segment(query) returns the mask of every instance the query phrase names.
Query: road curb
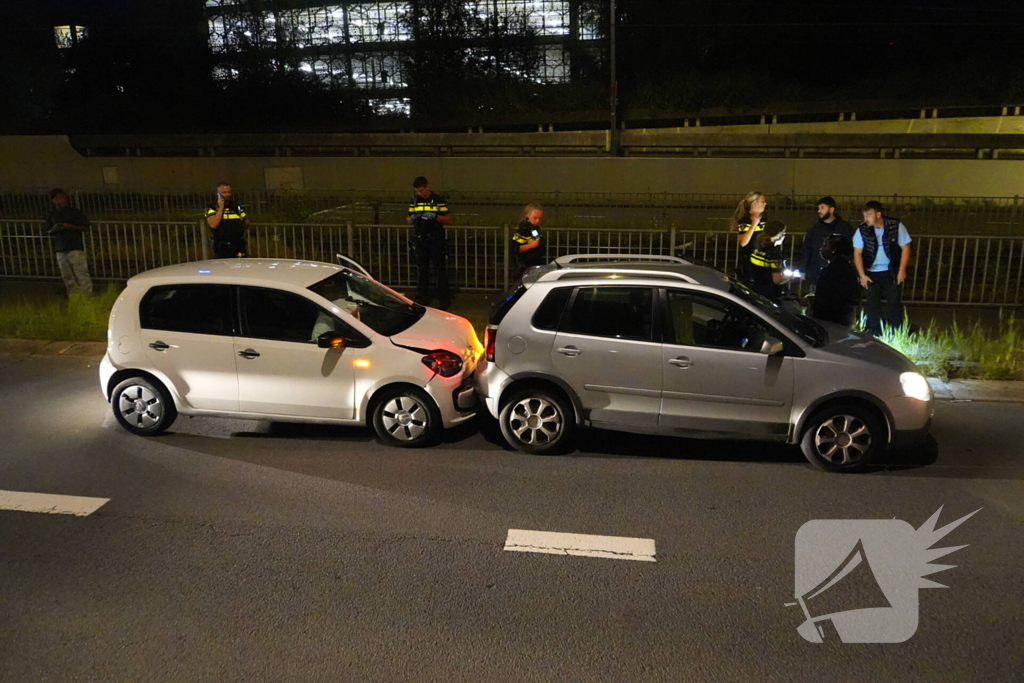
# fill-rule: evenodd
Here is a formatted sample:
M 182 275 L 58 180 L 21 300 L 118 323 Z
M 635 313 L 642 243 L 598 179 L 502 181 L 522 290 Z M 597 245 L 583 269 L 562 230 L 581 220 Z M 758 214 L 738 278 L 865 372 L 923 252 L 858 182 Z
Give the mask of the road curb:
M 106 350 L 106 342 L 76 342 L 45 340 L 0 339 L 0 354 L 49 357 L 93 357 L 97 359 L 101 358 Z

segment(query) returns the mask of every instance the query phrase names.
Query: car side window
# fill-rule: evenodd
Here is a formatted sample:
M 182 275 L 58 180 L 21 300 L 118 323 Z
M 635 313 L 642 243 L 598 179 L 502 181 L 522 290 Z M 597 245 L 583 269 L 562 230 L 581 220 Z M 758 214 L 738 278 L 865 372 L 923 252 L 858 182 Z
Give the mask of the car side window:
M 561 331 L 592 336 L 645 341 L 653 341 L 653 289 L 646 287 L 597 286 L 578 288 L 566 321 L 562 325 Z
M 199 334 L 232 336 L 231 285 L 182 284 L 157 286 L 150 289 L 141 300 L 139 308 L 140 325 L 142 329 L 182 332 Z
M 774 335 L 771 328 L 756 316 L 737 303 L 711 296 L 669 289 L 667 295 L 666 342 L 677 345 L 759 352 L 763 341 Z
M 242 334 L 247 337 L 299 343 L 315 343 L 320 335 L 326 332 L 337 332 L 354 337 L 356 333 L 312 301 L 293 293 L 268 288 L 240 287 L 240 298 L 243 326 Z

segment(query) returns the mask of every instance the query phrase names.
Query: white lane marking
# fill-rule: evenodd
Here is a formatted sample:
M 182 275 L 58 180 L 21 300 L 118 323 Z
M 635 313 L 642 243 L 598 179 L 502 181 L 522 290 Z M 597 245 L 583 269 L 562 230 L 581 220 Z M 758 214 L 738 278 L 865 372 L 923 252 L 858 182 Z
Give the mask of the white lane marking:
M 510 529 L 504 547 L 505 551 L 544 553 L 654 562 L 656 552 L 654 539 L 608 536 Z
M 0 510 L 7 510 L 53 514 L 68 514 L 78 516 L 88 516 L 107 503 L 111 499 L 24 492 L 0 490 Z

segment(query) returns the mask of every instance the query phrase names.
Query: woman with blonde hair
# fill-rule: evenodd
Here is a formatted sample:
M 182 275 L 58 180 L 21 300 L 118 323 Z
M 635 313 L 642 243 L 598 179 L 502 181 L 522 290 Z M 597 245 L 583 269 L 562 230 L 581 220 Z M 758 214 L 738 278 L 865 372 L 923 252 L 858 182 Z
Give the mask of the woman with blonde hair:
M 745 280 L 748 276 L 750 255 L 756 247 L 755 234 L 763 230 L 767 222 L 765 211 L 767 203 L 765 195 L 759 191 L 751 191 L 739 202 L 731 220 L 731 230 L 736 231 L 740 250 L 738 262 L 738 275 Z
M 546 260 L 544 243 L 540 228 L 544 213 L 543 207 L 539 204 L 532 203 L 526 205 L 521 213 L 519 226 L 513 235 L 511 245 L 517 269 L 520 274 L 530 267 L 544 264 Z

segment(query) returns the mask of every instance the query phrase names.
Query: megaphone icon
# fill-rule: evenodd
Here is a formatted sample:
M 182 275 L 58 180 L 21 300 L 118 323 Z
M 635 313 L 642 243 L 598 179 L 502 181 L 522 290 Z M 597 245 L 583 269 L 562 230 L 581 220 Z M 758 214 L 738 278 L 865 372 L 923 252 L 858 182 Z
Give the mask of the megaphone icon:
M 893 607 L 880 587 L 868 561 L 863 545 L 863 540 L 859 539 L 846 558 L 834 569 L 832 573 L 813 588 L 797 598 L 797 603 L 786 603 L 786 607 L 800 605 L 806 619 L 797 630 L 810 642 L 824 642 L 838 637 L 832 618 L 836 615 L 854 610 Z M 812 607 L 818 616 L 812 616 Z

